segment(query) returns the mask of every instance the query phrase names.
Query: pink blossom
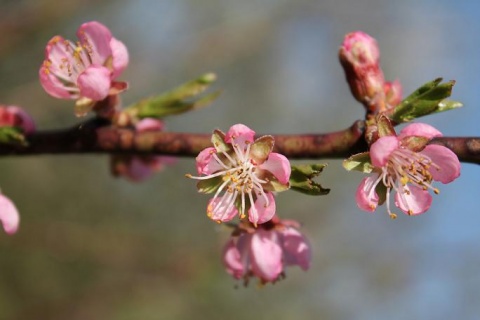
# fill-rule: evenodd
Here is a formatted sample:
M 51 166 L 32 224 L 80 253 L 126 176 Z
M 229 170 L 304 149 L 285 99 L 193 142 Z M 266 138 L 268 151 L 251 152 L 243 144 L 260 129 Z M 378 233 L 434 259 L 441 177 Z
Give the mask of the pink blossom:
M 148 178 L 156 172 L 160 171 L 167 165 L 171 165 L 176 162 L 176 158 L 167 156 L 152 156 L 148 155 L 144 156 L 131 156 L 117 155 L 112 158 L 112 166 L 113 174 L 117 176 L 122 176 L 133 182 L 139 182 Z M 163 122 L 159 120 L 151 118 L 145 118 L 138 122 L 135 127 L 138 133 L 139 132 L 159 131 L 163 130 L 164 126 Z
M 264 136 L 254 140 L 255 132 L 241 123 L 231 127 L 226 134 L 218 130 L 213 133 L 212 140 L 214 147 L 209 147 L 201 152 L 196 159 L 198 173 L 203 176 L 198 177 L 186 176 L 199 180 L 199 192 L 207 193 L 215 192 L 214 196 L 209 202 L 207 209 L 207 215 L 212 219 L 218 222 L 231 221 L 238 213 L 242 219 L 248 214 L 248 219 L 254 224 L 260 224 L 270 220 L 276 212 L 274 193 L 288 189 L 291 170 L 288 159 L 283 155 L 272 152 L 274 142 L 272 136 Z
M 2 223 L 4 230 L 7 234 L 14 234 L 18 229 L 20 217 L 17 209 L 11 200 L 4 195 L 0 193 L 0 222 Z
M 113 37 L 109 29 L 97 21 L 93 21 L 82 24 L 77 31 L 78 42 L 74 43 L 59 36 L 53 37 L 48 43 L 45 50 L 45 59 L 39 71 L 40 80 L 43 87 L 47 93 L 57 98 L 77 100 L 77 104 L 88 104 L 105 99 L 110 94 L 116 94 L 126 88 L 126 83 L 114 81 L 128 65 L 128 53 L 124 44 Z
M 24 133 L 28 134 L 35 131 L 35 124 L 33 118 L 21 108 L 16 106 L 8 106 L 0 105 L 0 126 L 4 126 L 17 127 L 22 129 Z
M 232 275 L 235 279 L 244 279 L 246 285 L 251 277 L 257 277 L 261 283 L 275 282 L 285 276 L 284 270 L 285 266 L 298 265 L 305 271 L 309 269 L 311 260 L 311 249 L 308 240 L 296 228 L 297 224 L 275 218 L 269 222 L 260 226 L 256 229 L 247 227 L 241 225 L 236 229 L 224 248 L 223 255 L 223 263 L 228 273 Z
M 435 145 L 425 145 L 430 139 L 441 136 L 440 132 L 430 125 L 419 123 L 409 125 L 402 130 L 398 136 L 383 136 L 373 143 L 370 149 L 370 159 L 374 168 L 372 174 L 362 180 L 356 192 L 356 200 L 359 207 L 363 210 L 373 212 L 379 203 L 386 201 L 388 214 L 393 218 L 397 216 L 390 210 L 390 192 L 395 191 L 395 205 L 408 215 L 418 215 L 428 210 L 432 201 L 432 197 L 428 190 L 432 190 L 436 195 L 440 191 L 432 185 L 432 181 L 439 181 L 445 184 L 454 181 L 460 174 L 460 163 L 456 154 L 446 147 Z

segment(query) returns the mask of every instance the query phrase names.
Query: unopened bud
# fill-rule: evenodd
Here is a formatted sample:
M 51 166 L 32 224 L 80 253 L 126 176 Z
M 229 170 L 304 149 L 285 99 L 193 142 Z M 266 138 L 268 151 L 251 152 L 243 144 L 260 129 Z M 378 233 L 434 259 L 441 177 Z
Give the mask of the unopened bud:
M 346 35 L 339 52 L 339 58 L 345 72 L 347 81 L 354 97 L 366 107 L 369 112 L 376 113 L 385 109 L 384 77 L 379 62 L 380 52 L 376 40 L 360 30 Z

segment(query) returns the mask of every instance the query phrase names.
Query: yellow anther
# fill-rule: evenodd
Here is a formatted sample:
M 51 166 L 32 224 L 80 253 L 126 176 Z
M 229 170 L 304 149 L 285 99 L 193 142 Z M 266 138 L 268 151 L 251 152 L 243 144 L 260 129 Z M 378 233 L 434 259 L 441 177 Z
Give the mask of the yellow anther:
M 397 215 L 394 213 L 389 213 L 390 218 L 393 220 L 397 219 Z
M 413 212 L 410 208 L 408 211 L 408 215 L 412 215 L 413 213 Z
M 404 186 L 409 182 L 409 178 L 406 176 L 402 176 L 401 181 L 402 185 Z
M 433 189 L 434 193 L 438 195 L 440 192 L 440 190 L 436 188 Z

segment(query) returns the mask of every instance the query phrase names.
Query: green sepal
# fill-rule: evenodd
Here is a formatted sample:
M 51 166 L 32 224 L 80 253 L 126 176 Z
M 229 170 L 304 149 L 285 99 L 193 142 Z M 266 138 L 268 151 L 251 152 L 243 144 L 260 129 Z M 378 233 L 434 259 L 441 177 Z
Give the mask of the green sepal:
M 325 195 L 329 193 L 330 189 L 324 188 L 319 184 L 312 180 L 321 173 L 326 166 L 326 164 L 307 164 L 303 165 L 291 166 L 291 174 L 289 182 L 291 189 L 305 194 L 312 195 Z
M 215 192 L 222 183 L 223 181 L 222 176 L 217 176 L 219 177 L 215 177 L 208 179 L 204 180 L 200 180 L 197 184 L 197 189 L 199 193 L 202 193 L 207 194 Z
M 277 180 L 272 179 L 267 183 L 262 186 L 264 186 L 264 190 L 268 191 L 277 192 L 282 192 L 287 190 L 291 187 L 290 183 L 284 184 L 281 183 Z
M 129 114 L 140 119 L 147 118 L 163 118 L 167 116 L 183 113 L 204 107 L 212 103 L 219 95 L 221 91 L 217 91 L 198 98 L 198 95 L 205 91 L 216 79 L 216 75 L 212 73 L 207 73 L 196 79 L 183 84 L 176 88 L 163 94 L 144 99 L 128 107 L 125 111 Z M 193 100 L 187 100 L 185 99 L 193 98 Z
M 419 136 L 408 136 L 404 138 L 401 141 L 402 146 L 406 147 L 406 148 L 415 152 L 418 152 L 424 149 L 427 144 L 431 139 L 425 137 Z
M 396 134 L 394 127 L 392 124 L 391 120 L 386 116 L 384 114 L 380 114 L 376 119 L 377 128 L 378 132 L 378 136 L 379 138 L 387 136 L 395 136 Z
M 22 130 L 19 128 L 15 127 L 3 126 L 5 127 L 0 127 L 0 143 L 6 144 L 17 145 L 25 146 L 28 145 Z
M 231 145 L 226 143 L 225 140 L 225 133 L 218 129 L 214 129 L 212 136 L 211 141 L 218 153 L 227 152 L 231 149 Z
M 362 152 L 364 153 L 359 153 L 354 155 L 343 161 L 343 167 L 348 171 L 353 171 L 351 170 L 359 171 L 365 173 L 370 173 L 373 171 L 374 167 L 371 162 L 369 152 Z
M 438 78 L 426 83 L 415 91 L 395 107 L 390 118 L 397 123 L 407 122 L 419 117 L 434 113 L 445 111 L 458 108 L 462 106 L 461 102 L 453 101 L 445 101 L 451 94 L 455 81 L 449 81 L 441 84 L 442 78 Z
M 250 158 L 254 160 L 257 164 L 261 164 L 262 163 L 266 160 L 273 149 L 274 143 L 274 139 L 271 135 L 267 135 L 259 138 L 254 141 L 250 148 Z

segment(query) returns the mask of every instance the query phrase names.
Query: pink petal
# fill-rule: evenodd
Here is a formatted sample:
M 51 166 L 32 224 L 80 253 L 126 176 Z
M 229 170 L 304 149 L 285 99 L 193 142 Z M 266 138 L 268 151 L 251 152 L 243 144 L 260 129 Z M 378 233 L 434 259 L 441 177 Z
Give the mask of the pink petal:
M 432 201 L 432 197 L 429 192 L 413 185 L 408 185 L 401 187 L 407 192 L 396 193 L 395 198 L 395 205 L 399 208 L 405 213 L 411 215 L 416 215 L 421 214 L 425 212 L 430 208 Z
M 225 142 L 230 143 L 234 143 L 238 144 L 242 149 L 246 146 L 246 142 L 251 143 L 255 142 L 254 141 L 255 132 L 246 126 L 242 124 L 236 124 L 231 127 L 228 131 L 225 137 Z
M 277 236 L 275 232 L 258 229 L 252 237 L 250 251 L 252 272 L 259 278 L 266 281 L 275 281 L 283 270 L 282 259 L 282 250 L 278 242 Z
M 11 200 L 2 194 L 0 194 L 0 220 L 6 233 L 9 234 L 14 234 L 18 229 L 20 217 L 17 209 Z
M 139 132 L 155 131 L 159 131 L 163 130 L 164 126 L 163 122 L 159 120 L 151 118 L 147 118 L 140 120 L 135 126 L 136 130 Z
M 385 136 L 380 138 L 370 146 L 370 156 L 372 164 L 376 167 L 381 167 L 385 166 L 392 152 L 396 150 L 399 146 L 399 141 L 397 137 L 393 136 Z
M 377 208 L 378 204 L 379 198 L 375 190 L 376 185 L 375 183 L 379 176 L 373 174 L 366 177 L 362 180 L 358 187 L 355 195 L 357 204 L 360 209 L 365 211 L 372 212 Z
M 238 215 L 238 211 L 232 201 L 228 201 L 231 194 L 227 192 L 221 197 L 210 200 L 207 206 L 207 213 L 208 217 L 215 221 L 220 222 L 227 222 L 231 220 Z M 217 206 L 223 199 L 223 201 L 217 210 L 214 213 L 214 210 Z
M 128 165 L 125 175 L 128 178 L 132 181 L 137 182 L 143 181 L 149 177 L 154 173 L 150 165 L 144 162 L 140 159 L 137 157 L 132 157 L 132 158 Z
M 266 170 L 270 172 L 277 178 L 279 182 L 283 184 L 288 184 L 291 172 L 291 167 L 289 161 L 286 157 L 281 154 L 277 153 L 270 153 L 270 154 L 265 162 L 259 166 L 262 169 Z
M 242 260 L 241 254 L 236 245 L 234 240 L 230 239 L 225 246 L 223 252 L 223 263 L 228 273 L 234 277 L 234 278 L 238 279 L 242 278 L 245 272 L 244 267 Z
M 275 214 L 276 208 L 274 196 L 271 192 L 267 192 L 265 197 L 261 195 L 257 195 L 257 199 L 255 201 L 253 205 L 249 210 L 249 221 L 255 224 L 261 224 L 270 221 Z M 267 203 L 267 198 L 268 200 L 268 206 Z
M 25 134 L 26 133 L 31 133 L 35 131 L 35 124 L 33 118 L 26 112 L 21 108 L 16 106 L 9 106 L 6 111 L 14 116 L 14 121 L 15 122 L 10 125 L 14 126 L 21 127 Z
M 76 62 L 73 57 L 73 53 L 76 46 L 74 44 L 60 36 L 56 36 L 49 40 L 45 49 L 45 59 L 42 66 L 48 67 L 51 74 L 56 75 L 63 79 L 63 81 L 67 81 L 73 83 L 78 75 L 76 66 Z
M 129 58 L 128 51 L 125 45 L 120 41 L 114 38 L 111 38 L 110 45 L 112 53 L 113 60 L 112 62 L 113 64 L 112 79 L 116 79 L 126 68 L 129 62 Z
M 429 170 L 432 175 L 434 180 L 439 181 L 445 184 L 451 182 L 459 177 L 460 173 L 461 165 L 456 154 L 449 149 L 443 146 L 437 145 L 427 145 L 420 153 L 429 157 L 436 166 L 432 165 Z
M 108 94 L 111 84 L 110 76 L 110 72 L 107 68 L 100 66 L 91 66 L 78 76 L 77 84 L 80 90 L 80 96 L 88 98 L 94 101 L 100 101 L 106 98 Z
M 413 136 L 419 136 L 431 139 L 435 137 L 441 137 L 442 133 L 432 126 L 422 123 L 412 123 L 400 131 L 400 133 L 398 137 L 401 141 L 404 137 Z
M 110 42 L 112 38 L 112 34 L 107 27 L 100 23 L 95 21 L 82 24 L 79 28 L 77 32 L 77 36 L 80 40 L 81 44 L 86 47 L 89 48 L 90 54 L 89 54 L 92 60 L 92 64 L 103 65 L 108 58 L 112 55 L 112 50 L 110 46 Z
M 311 248 L 309 243 L 307 239 L 297 230 L 293 228 L 286 228 L 280 232 L 283 240 L 283 250 L 285 262 L 286 265 L 299 265 L 304 271 L 308 270 L 310 265 L 311 259 Z
M 196 166 L 198 174 L 200 175 L 204 174 L 205 175 L 209 175 L 213 173 L 223 169 L 223 168 L 217 161 L 213 156 L 216 152 L 215 148 L 211 147 L 208 147 L 200 152 L 198 156 L 196 158 Z

